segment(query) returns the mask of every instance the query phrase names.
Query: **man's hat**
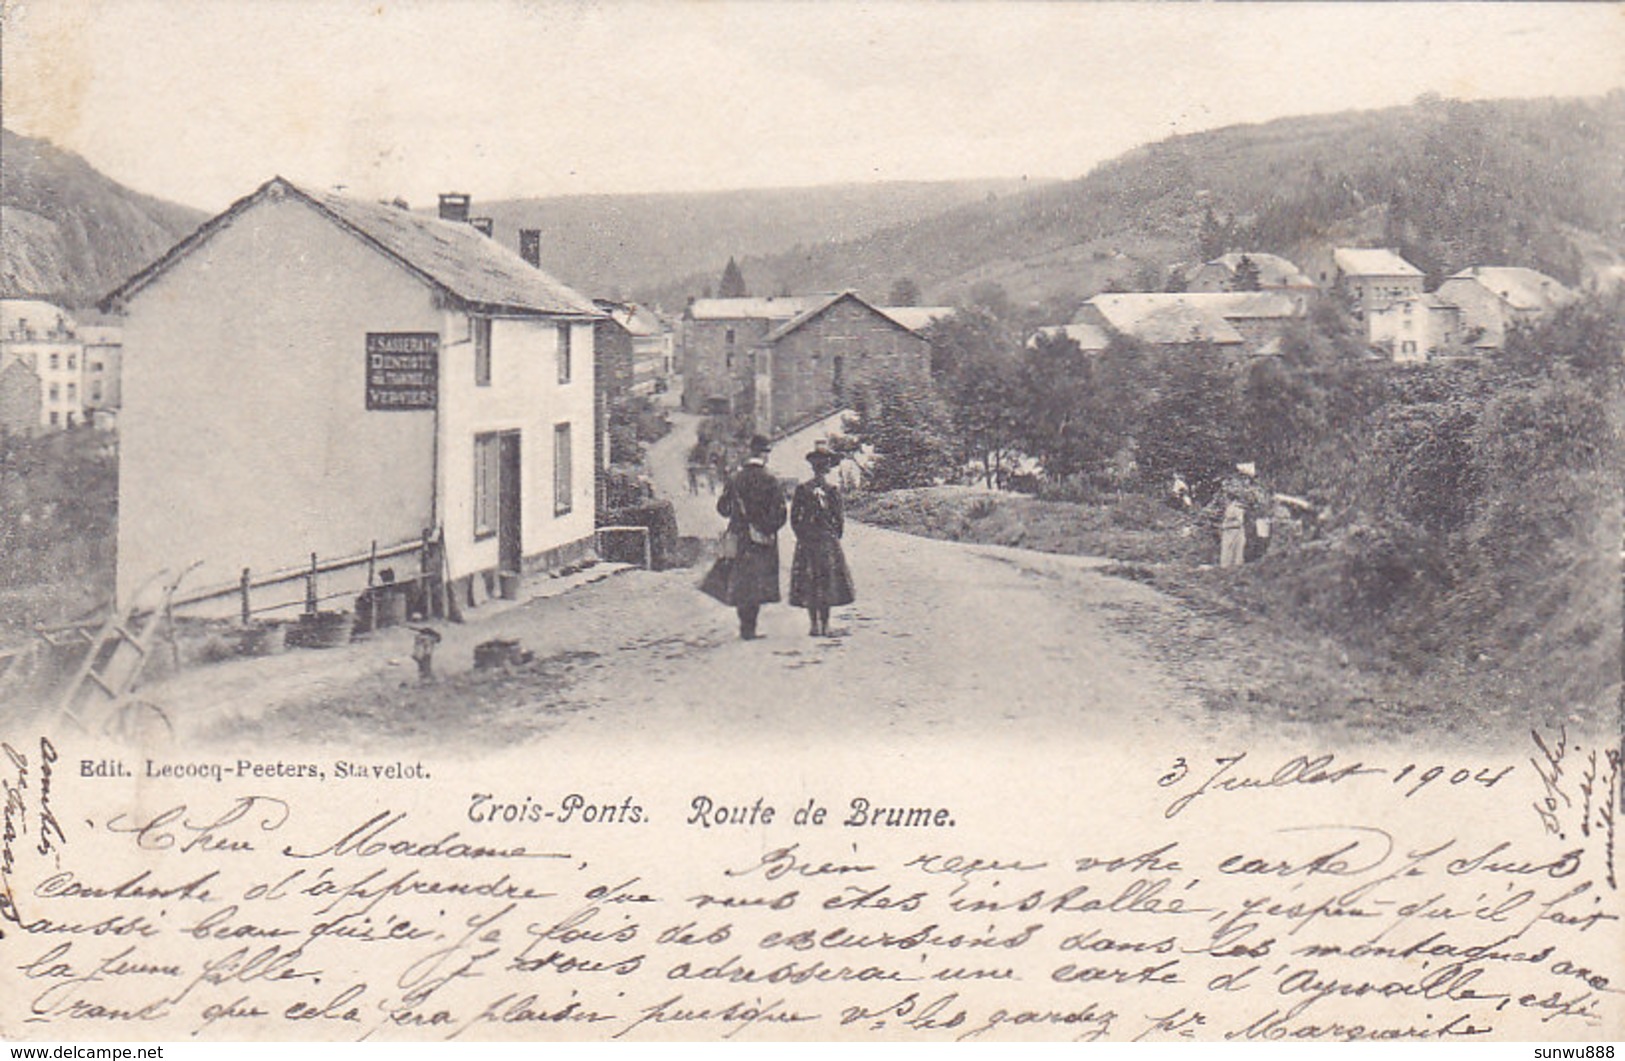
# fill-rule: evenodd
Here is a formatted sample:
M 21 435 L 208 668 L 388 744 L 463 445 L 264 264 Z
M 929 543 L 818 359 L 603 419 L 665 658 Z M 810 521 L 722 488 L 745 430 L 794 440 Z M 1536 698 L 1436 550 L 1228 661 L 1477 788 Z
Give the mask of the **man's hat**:
M 771 449 L 771 444 L 768 438 L 762 435 L 758 434 L 752 437 L 750 441 L 750 452 L 756 456 L 765 455 L 769 453 Z

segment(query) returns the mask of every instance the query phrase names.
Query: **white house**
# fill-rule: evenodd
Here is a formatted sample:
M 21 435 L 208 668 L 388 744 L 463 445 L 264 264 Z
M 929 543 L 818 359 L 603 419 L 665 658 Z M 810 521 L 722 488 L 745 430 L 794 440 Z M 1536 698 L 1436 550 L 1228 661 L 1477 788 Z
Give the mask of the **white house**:
M 304 591 L 294 574 L 319 559 L 323 597 L 361 579 L 375 547 L 402 578 L 419 575 L 416 559 L 430 557 L 454 591 L 478 597 L 473 577 L 563 564 L 589 551 L 593 530 L 593 321 L 600 316 L 591 303 L 466 223 L 306 188 L 278 176 L 210 221 L 103 301 L 125 312 L 117 587 L 121 603 L 152 576 L 199 563 L 181 591 L 190 598 L 249 581 L 283 580 L 256 593 L 254 604 L 298 602 Z M 444 550 L 413 550 L 426 538 Z
M 1357 314 L 1363 316 L 1393 300 L 1423 293 L 1425 277 L 1422 271 L 1389 248 L 1353 248 L 1339 247 L 1332 252 L 1335 269 L 1335 286 L 1347 296 Z
M 1574 300 L 1574 293 L 1558 281 L 1535 270 L 1521 267 L 1473 267 L 1454 274 L 1441 284 L 1437 295 L 1459 308 L 1468 344 L 1481 349 L 1499 349 L 1504 345 L 1507 328 L 1514 325 L 1531 323 L 1547 313 Z
M 1374 308 L 1367 315 L 1368 338 L 1371 344 L 1386 350 L 1397 363 L 1419 363 L 1451 352 L 1457 348 L 1462 338 L 1461 311 L 1435 293 L 1406 295 Z
M 0 412 L 5 428 L 27 432 L 74 427 L 85 419 L 85 401 L 83 393 L 83 342 L 74 319 L 64 310 L 48 302 L 29 299 L 0 299 L 0 370 L 16 386 L 15 400 L 8 400 Z M 38 402 L 22 401 L 29 386 L 38 388 Z

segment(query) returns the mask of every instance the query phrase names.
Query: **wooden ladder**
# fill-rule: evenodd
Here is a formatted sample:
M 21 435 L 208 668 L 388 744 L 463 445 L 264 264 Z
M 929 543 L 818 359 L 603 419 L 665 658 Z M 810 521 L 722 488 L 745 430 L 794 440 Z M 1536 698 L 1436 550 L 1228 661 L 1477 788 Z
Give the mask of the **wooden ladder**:
M 140 677 L 149 656 L 170 619 L 171 602 L 180 583 L 191 568 L 163 585 L 157 605 L 143 607 L 141 599 L 151 580 L 136 592 L 122 612 L 114 608 L 96 635 L 90 639 L 90 647 L 73 678 L 65 688 L 60 704 L 60 712 L 81 729 L 89 731 L 91 722 L 107 723 L 114 712 L 125 705 L 125 698 Z M 92 712 L 97 718 L 85 717 Z

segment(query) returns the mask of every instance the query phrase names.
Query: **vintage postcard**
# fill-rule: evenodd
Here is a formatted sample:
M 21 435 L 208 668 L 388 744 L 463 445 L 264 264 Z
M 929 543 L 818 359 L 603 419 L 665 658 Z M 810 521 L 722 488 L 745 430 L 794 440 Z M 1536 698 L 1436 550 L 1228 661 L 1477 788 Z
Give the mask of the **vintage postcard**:
M 1625 905 L 1620 898 L 1622 471 L 1625 467 L 1625 21 L 1615 5 L 1304 5 L 4 0 L 0 246 L 0 1038 L 33 1043 L 637 1041 L 1600 1042 L 1625 1038 Z

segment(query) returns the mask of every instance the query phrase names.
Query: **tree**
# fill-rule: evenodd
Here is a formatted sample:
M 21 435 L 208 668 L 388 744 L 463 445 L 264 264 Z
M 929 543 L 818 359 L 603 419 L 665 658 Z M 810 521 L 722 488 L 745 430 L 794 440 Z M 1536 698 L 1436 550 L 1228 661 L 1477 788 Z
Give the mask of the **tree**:
M 1249 256 L 1244 254 L 1240 257 L 1235 268 L 1232 283 L 1232 290 L 1241 292 L 1261 290 L 1261 273 L 1259 267 Z
M 1236 432 L 1236 387 L 1234 377 L 1218 351 L 1208 343 L 1190 343 L 1162 354 L 1162 383 L 1146 410 L 1136 439 L 1139 467 L 1154 481 L 1166 481 L 1178 473 L 1200 493 L 1211 483 L 1223 477 L 1237 461 Z
M 1040 461 L 1047 476 L 1058 479 L 1098 470 L 1112 454 L 1115 447 L 1108 423 L 1096 407 L 1095 356 L 1082 351 L 1077 342 L 1063 334 L 1053 335 L 1040 334 L 1023 353 L 1021 448 Z
M 1228 249 L 1233 233 L 1233 223 L 1221 222 L 1209 204 L 1204 207 L 1204 212 L 1198 228 L 1197 237 L 1199 254 L 1205 262 L 1223 255 Z
M 904 277 L 894 282 L 889 292 L 887 304 L 896 307 L 906 307 L 919 305 L 921 300 L 921 293 L 919 287 L 913 279 Z
M 983 311 L 997 320 L 1008 321 L 1014 316 L 1015 308 L 1005 288 L 995 281 L 987 280 L 978 282 L 972 286 L 967 295 L 967 302 L 969 306 Z
M 1024 413 L 1022 400 L 1020 348 L 1010 327 L 986 308 L 971 306 L 932 324 L 926 333 L 932 347 L 933 373 L 951 413 L 952 435 L 959 462 L 981 464 L 983 478 L 989 486 L 1002 485 L 1014 455 Z
M 929 381 L 887 373 L 866 381 L 854 394 L 854 415 L 847 417 L 842 426 L 848 438 L 834 440 L 837 451 L 846 452 L 860 446 L 869 447 L 874 453 L 863 474 L 866 489 L 883 491 L 934 485 L 951 471 L 950 442 L 945 429 L 950 416 Z
M 749 292 L 741 270 L 735 259 L 731 255 L 725 267 L 718 286 L 718 298 L 737 298 L 748 297 Z

